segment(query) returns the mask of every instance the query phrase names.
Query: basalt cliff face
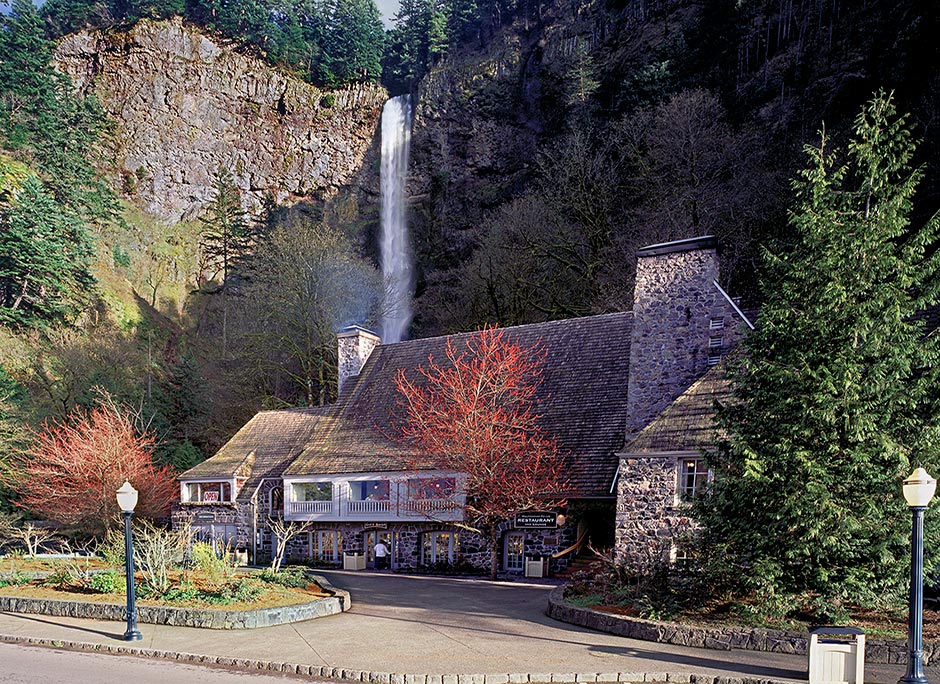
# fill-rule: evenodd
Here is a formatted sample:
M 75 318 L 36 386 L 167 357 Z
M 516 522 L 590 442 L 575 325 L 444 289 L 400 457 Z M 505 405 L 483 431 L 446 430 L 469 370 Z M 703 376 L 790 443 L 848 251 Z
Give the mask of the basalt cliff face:
M 357 85 L 334 91 L 320 90 L 177 20 L 159 22 L 140 21 L 128 30 L 87 31 L 65 37 L 56 51 L 56 64 L 82 92 L 94 94 L 117 124 L 112 172 L 123 191 L 148 213 L 170 221 L 194 218 L 213 197 L 213 179 L 219 168 L 229 168 L 249 210 L 257 211 L 268 192 L 280 204 L 331 196 L 344 187 L 365 186 L 368 192 L 377 192 L 377 174 L 374 169 L 378 122 L 387 91 L 376 85 Z

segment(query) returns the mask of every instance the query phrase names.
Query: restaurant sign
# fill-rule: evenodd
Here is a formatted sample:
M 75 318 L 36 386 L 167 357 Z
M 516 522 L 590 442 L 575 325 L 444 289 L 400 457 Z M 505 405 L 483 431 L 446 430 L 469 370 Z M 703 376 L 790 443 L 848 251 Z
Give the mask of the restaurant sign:
M 515 519 L 515 529 L 553 529 L 557 527 L 557 517 L 556 513 L 548 511 L 548 512 L 530 511 L 516 514 Z

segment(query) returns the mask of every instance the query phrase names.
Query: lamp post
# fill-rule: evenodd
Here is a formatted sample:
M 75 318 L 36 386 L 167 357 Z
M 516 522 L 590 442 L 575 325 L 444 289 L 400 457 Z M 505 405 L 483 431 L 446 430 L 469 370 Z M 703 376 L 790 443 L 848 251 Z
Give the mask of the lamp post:
M 922 626 L 923 618 L 923 526 L 924 514 L 935 492 L 937 482 L 922 468 L 918 468 L 903 482 L 903 494 L 912 514 L 912 547 L 908 639 L 909 660 L 907 673 L 899 680 L 899 684 L 929 684 L 923 670 Z
M 125 560 L 127 611 L 127 628 L 123 636 L 125 641 L 138 641 L 143 638 L 137 626 L 136 598 L 135 594 L 134 575 L 133 546 L 131 524 L 134 510 L 138 501 L 138 491 L 126 480 L 116 494 L 117 502 L 123 513 L 125 544 Z

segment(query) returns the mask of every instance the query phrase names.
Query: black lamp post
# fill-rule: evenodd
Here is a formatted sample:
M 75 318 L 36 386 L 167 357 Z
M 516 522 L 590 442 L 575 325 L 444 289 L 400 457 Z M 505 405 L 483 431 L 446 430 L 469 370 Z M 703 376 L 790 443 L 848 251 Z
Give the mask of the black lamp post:
M 126 480 L 116 494 L 118 504 L 123 512 L 125 544 L 125 563 L 127 606 L 127 628 L 123 636 L 125 641 L 138 641 L 143 638 L 137 627 L 137 616 L 134 577 L 133 545 L 131 524 L 134 510 L 138 500 L 138 491 Z
M 912 512 L 912 552 L 909 615 L 908 642 L 909 659 L 907 673 L 899 680 L 899 684 L 929 684 L 923 670 L 922 625 L 923 621 L 923 528 L 924 514 L 936 490 L 936 481 L 922 468 L 917 468 L 903 483 L 904 496 Z

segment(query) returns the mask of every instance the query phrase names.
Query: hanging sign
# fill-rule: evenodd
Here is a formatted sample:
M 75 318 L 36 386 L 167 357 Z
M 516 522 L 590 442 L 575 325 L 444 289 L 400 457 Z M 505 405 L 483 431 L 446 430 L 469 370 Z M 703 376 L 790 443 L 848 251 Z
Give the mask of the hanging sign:
M 389 523 L 381 522 L 374 522 L 370 523 L 365 523 L 362 527 L 366 530 L 373 529 L 387 529 Z
M 548 511 L 545 512 L 531 511 L 516 514 L 515 519 L 515 529 L 553 529 L 557 527 L 557 517 L 556 513 Z

